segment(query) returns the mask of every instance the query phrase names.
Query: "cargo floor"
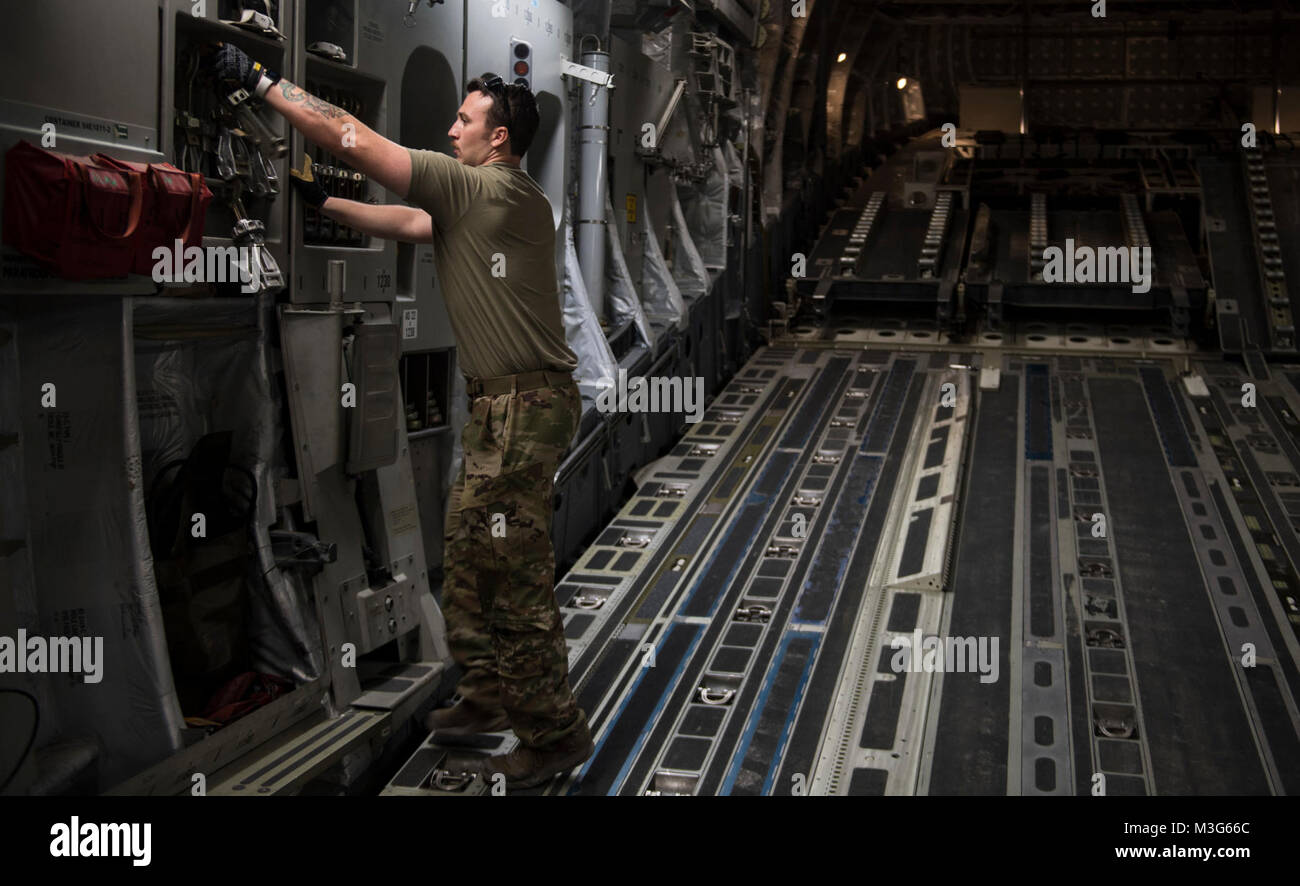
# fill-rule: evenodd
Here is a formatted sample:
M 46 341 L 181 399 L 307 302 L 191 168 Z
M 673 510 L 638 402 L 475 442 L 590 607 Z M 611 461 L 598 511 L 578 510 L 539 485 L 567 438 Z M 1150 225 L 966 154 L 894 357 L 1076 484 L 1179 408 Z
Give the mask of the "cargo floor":
M 1293 565 L 1300 561 L 1300 372 L 1251 379 L 1238 365 L 1214 360 L 1078 355 L 794 346 L 761 350 L 732 380 L 671 452 L 647 471 L 637 492 L 556 587 L 570 643 L 571 680 L 596 737 L 596 753 L 578 770 L 528 794 L 1300 794 L 1300 714 L 1296 706 L 1300 584 Z M 475 793 L 489 786 L 457 778 L 474 756 L 512 747 L 509 734 L 459 741 L 431 735 L 385 793 Z

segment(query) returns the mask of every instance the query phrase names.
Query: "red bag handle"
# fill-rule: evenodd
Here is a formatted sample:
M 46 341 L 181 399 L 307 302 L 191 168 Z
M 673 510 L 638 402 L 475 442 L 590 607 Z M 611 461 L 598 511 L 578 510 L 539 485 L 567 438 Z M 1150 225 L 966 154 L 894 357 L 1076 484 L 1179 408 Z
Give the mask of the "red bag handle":
M 122 240 L 130 238 L 135 232 L 140 220 L 142 209 L 142 188 L 138 174 L 121 173 L 127 177 L 129 194 L 131 202 L 126 229 L 122 234 L 111 234 L 101 228 L 91 212 L 86 214 L 90 217 L 90 224 L 104 237 L 114 240 Z M 65 166 L 72 166 L 75 170 L 75 175 L 84 187 L 88 173 L 88 167 L 78 163 L 65 156 L 64 160 Z
M 199 218 L 199 211 L 201 196 L 201 192 L 205 185 L 203 176 L 199 173 L 189 173 L 188 177 L 191 182 L 191 203 L 189 223 L 186 230 L 185 241 L 189 241 L 194 233 L 196 228 L 203 220 Z
M 202 188 L 204 187 L 204 176 L 200 173 L 184 173 L 190 182 L 191 190 L 191 203 L 188 221 L 183 238 L 185 242 L 189 241 L 196 228 L 200 223 L 199 212 Z M 163 170 L 159 164 L 149 164 L 149 171 L 158 190 L 165 190 L 161 182 Z

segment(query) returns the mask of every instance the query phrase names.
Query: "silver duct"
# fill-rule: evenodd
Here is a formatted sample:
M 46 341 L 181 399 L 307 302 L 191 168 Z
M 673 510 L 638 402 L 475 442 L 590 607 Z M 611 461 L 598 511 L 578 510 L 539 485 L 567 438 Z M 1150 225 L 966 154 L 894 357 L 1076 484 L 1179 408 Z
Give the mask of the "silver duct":
M 607 157 L 609 125 L 609 94 L 605 86 L 583 80 L 581 89 L 580 132 L 580 181 L 578 218 L 575 228 L 578 259 L 591 307 L 598 320 L 606 321 L 605 298 L 606 224 L 604 212 L 607 190 Z M 609 53 L 597 50 L 582 53 L 581 63 L 602 72 L 610 71 Z

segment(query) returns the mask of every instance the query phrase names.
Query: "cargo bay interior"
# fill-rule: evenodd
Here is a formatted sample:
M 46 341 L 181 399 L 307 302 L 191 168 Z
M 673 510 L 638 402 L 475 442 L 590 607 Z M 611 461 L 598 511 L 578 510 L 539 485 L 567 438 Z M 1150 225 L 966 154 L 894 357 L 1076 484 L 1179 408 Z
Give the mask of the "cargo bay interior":
M 451 153 L 446 134 L 469 79 L 491 70 L 522 78 L 536 94 L 543 124 L 523 164 L 554 207 L 557 279 L 585 406 L 580 429 L 556 476 L 553 536 L 572 681 L 598 746 L 585 764 L 529 794 L 1291 794 L 1300 792 L 1300 365 L 1293 316 L 1300 291 L 1300 66 L 1295 2 L 987 2 L 983 0 L 206 0 L 50 0 L 9 11 L 11 49 L 0 57 L 0 151 L 56 133 L 55 151 L 179 166 L 210 185 L 202 244 L 251 246 L 263 273 L 253 292 L 148 277 L 69 280 L 12 245 L 7 205 L 0 284 L 0 636 L 101 636 L 103 677 L 0 671 L 0 794 L 188 794 L 201 773 L 208 794 L 468 795 L 489 792 L 472 763 L 515 744 L 512 732 L 458 738 L 425 732 L 421 721 L 456 685 L 441 612 L 442 524 L 467 404 L 431 248 L 372 238 L 305 209 L 287 186 L 289 166 L 309 150 L 332 194 L 383 203 L 398 199 L 254 106 L 221 111 L 197 75 L 201 47 L 226 40 L 403 145 Z M 619 377 L 703 379 L 704 416 L 598 408 Z M 193 504 L 206 501 L 207 535 L 186 534 Z

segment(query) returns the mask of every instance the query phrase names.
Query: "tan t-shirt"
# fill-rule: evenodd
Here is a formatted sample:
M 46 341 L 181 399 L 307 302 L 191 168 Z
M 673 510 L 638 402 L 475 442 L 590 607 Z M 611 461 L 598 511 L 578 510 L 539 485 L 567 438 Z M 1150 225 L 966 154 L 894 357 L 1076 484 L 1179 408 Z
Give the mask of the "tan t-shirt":
M 433 221 L 433 242 L 441 289 L 457 344 L 461 372 L 471 377 L 484 378 L 543 370 L 570 372 L 577 367 L 577 357 L 566 343 L 556 282 L 555 243 L 552 209 L 544 190 L 521 168 L 499 163 L 470 167 L 445 154 L 426 150 L 410 150 L 413 173 L 407 200 L 430 214 Z

